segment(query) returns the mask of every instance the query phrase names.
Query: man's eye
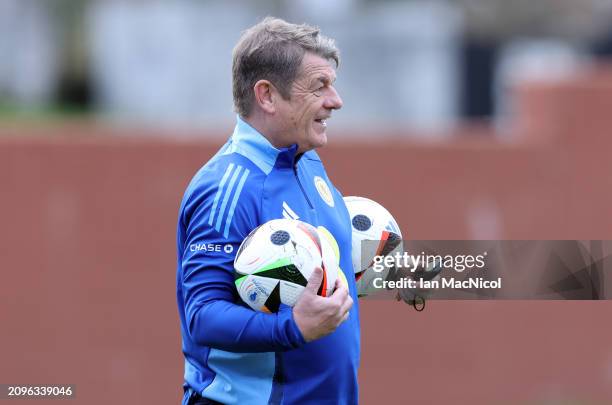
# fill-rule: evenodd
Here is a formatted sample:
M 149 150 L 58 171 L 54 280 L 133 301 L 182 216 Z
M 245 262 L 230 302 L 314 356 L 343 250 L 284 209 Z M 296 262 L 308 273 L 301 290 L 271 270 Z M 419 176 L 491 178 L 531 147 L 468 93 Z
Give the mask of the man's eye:
M 323 91 L 324 91 L 325 87 L 325 85 L 319 87 L 314 90 L 313 89 L 313 94 L 318 95 L 316 96 L 320 96 Z

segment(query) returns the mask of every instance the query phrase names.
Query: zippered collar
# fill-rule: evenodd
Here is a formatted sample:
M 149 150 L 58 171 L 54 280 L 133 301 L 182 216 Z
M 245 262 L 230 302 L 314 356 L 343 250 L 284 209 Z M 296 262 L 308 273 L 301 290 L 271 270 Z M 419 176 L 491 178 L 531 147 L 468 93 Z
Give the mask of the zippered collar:
M 250 125 L 239 116 L 237 116 L 237 123 L 230 139 L 230 144 L 226 153 L 236 152 L 248 158 L 260 168 L 264 173 L 269 174 L 274 167 L 281 168 L 293 168 L 301 156 L 297 156 L 298 145 L 294 144 L 286 148 L 277 148 L 272 145 L 267 138 Z

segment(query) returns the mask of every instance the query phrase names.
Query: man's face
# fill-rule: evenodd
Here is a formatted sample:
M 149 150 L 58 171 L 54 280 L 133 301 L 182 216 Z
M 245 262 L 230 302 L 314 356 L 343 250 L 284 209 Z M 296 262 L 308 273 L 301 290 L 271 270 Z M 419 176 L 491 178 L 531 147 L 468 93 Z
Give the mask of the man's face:
M 332 110 L 340 109 L 343 103 L 333 84 L 336 78 L 335 70 L 330 61 L 311 53 L 307 52 L 303 58 L 301 67 L 297 77 L 292 86 L 290 100 L 280 100 L 278 106 L 278 118 L 281 125 L 282 135 L 288 144 L 298 143 L 298 152 L 302 153 L 309 150 L 323 146 L 327 143 L 327 119 L 331 117 Z

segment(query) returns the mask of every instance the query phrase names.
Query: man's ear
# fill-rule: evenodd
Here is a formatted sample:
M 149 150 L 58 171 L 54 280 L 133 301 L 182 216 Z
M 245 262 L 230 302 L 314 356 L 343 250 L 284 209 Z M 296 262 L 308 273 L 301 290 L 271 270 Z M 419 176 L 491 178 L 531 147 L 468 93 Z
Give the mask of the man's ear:
M 277 96 L 276 91 L 273 85 L 267 80 L 260 80 L 255 83 L 254 87 L 254 91 L 255 101 L 259 107 L 267 113 L 272 114 L 276 112 L 275 100 Z

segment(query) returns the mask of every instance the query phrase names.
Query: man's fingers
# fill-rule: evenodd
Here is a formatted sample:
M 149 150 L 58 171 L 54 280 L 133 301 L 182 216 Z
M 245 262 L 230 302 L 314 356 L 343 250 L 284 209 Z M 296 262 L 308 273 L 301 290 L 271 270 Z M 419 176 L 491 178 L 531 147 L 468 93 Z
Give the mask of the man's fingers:
M 323 279 L 323 270 L 319 267 L 315 267 L 315 268 L 309 279 L 307 284 L 305 288 L 306 290 L 311 292 L 315 295 L 316 295 L 319 289 Z
M 339 319 L 338 325 L 339 325 L 345 322 L 350 316 L 350 311 L 347 311 L 340 316 L 340 321 Z
M 343 323 L 349 318 L 350 314 L 350 307 L 351 309 L 353 303 L 351 298 L 349 296 L 346 301 L 343 302 L 337 313 L 336 318 L 336 319 L 340 319 L 339 320 L 337 324 L 338 326 Z
M 346 300 L 342 303 L 341 310 L 340 312 L 343 313 L 343 314 L 348 312 L 353 305 L 353 301 L 351 297 L 349 295 Z
M 336 288 L 333 293 L 331 297 L 331 299 L 335 300 L 341 303 L 345 300 L 348 295 L 348 290 L 340 281 L 340 284 L 336 284 Z

